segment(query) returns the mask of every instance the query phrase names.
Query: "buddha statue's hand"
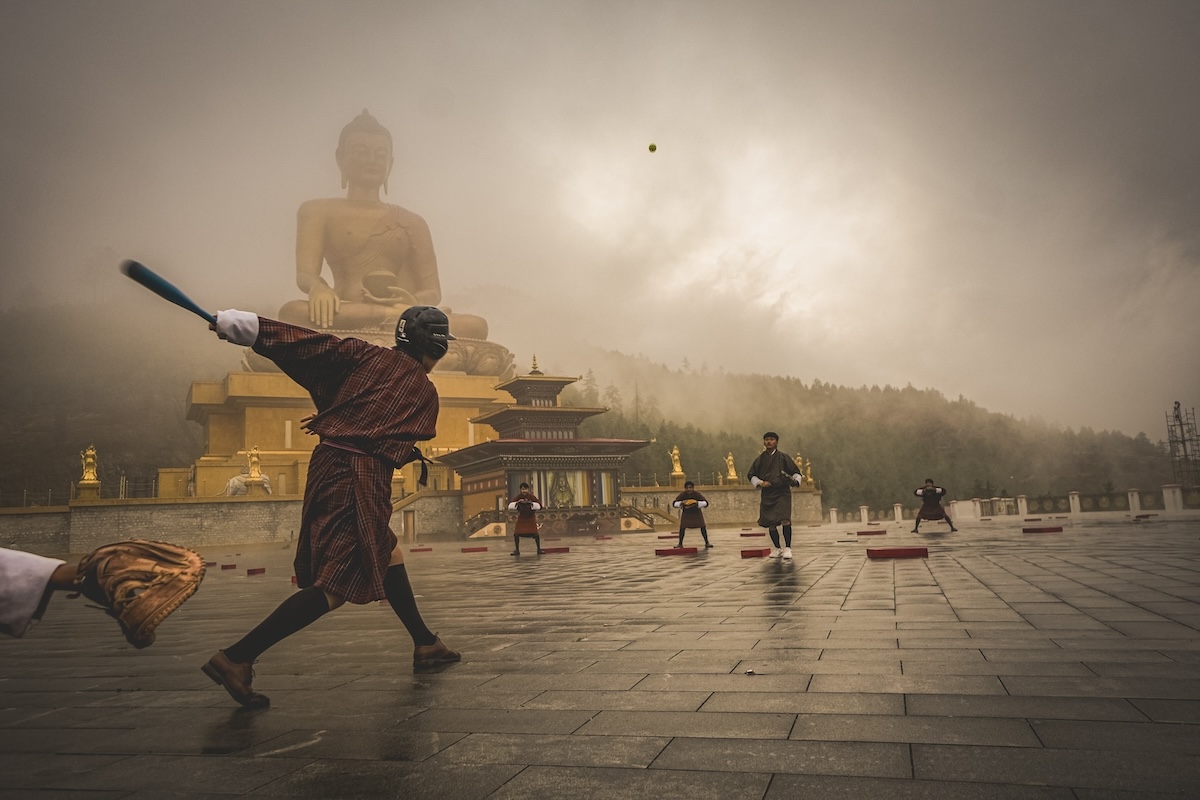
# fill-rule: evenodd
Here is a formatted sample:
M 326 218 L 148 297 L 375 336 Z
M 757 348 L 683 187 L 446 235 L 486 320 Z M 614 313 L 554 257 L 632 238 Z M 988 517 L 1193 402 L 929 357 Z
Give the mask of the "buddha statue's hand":
M 313 287 L 309 294 L 309 319 L 313 324 L 323 328 L 331 327 L 337 314 L 340 310 L 340 301 L 333 289 L 323 283 Z
M 398 286 L 388 286 L 388 295 L 380 297 L 375 295 L 365 288 L 363 290 L 363 300 L 366 302 L 384 305 L 403 305 L 405 307 L 418 304 L 416 298 L 409 292 L 403 288 Z

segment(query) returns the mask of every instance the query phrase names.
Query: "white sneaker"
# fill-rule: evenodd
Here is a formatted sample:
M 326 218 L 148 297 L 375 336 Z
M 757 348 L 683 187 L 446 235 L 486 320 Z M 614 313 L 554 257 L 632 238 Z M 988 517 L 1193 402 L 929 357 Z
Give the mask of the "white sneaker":
M 770 558 L 779 558 L 781 555 L 781 550 L 778 548 L 772 547 L 770 552 L 768 556 Z
M 786 560 L 792 560 L 792 551 L 790 547 L 787 547 L 783 549 L 782 558 Z

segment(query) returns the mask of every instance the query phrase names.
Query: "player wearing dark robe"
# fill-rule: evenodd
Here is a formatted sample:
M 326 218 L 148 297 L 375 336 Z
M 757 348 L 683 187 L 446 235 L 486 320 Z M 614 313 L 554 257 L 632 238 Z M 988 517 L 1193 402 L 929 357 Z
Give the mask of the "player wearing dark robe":
M 696 491 L 694 482 L 686 481 L 684 487 L 684 491 L 679 494 L 671 504 L 681 511 L 680 519 L 679 536 L 677 547 L 683 547 L 685 532 L 687 528 L 699 528 L 705 543 L 705 547 L 710 549 L 713 545 L 709 541 L 702 509 L 708 506 L 708 501 L 700 492 Z
M 342 338 L 239 311 L 220 312 L 213 327 L 222 339 L 253 347 L 309 392 L 317 412 L 305 421 L 305 430 L 321 438 L 310 459 L 294 567 L 299 591 L 283 602 L 265 621 L 232 646 L 217 652 L 202 670 L 245 707 L 268 707 L 269 698 L 252 690 L 252 664 L 267 649 L 345 602 L 360 604 L 386 599 L 411 635 L 414 643 L 414 670 L 460 659 L 427 628 L 417 607 L 403 561 L 403 552 L 390 528 L 392 471 L 412 461 L 422 460 L 422 484 L 426 465 L 414 443 L 433 438 L 439 408 L 437 392 L 427 374 L 447 350 L 450 337 L 446 314 L 431 306 L 412 306 L 403 313 L 397 325 L 395 348 L 385 348 L 354 338 Z
M 520 539 L 524 537 L 533 538 L 535 543 L 535 549 L 539 556 L 542 552 L 539 528 L 536 518 L 536 512 L 542 509 L 542 505 L 538 497 L 531 492 L 529 484 L 522 483 L 518 494 L 508 503 L 508 510 L 517 512 L 517 519 L 514 525 L 514 538 L 515 548 L 511 555 L 519 557 Z
M 754 461 L 747 474 L 752 485 L 760 489 L 760 507 L 759 526 L 767 528 L 773 544 L 769 557 L 791 559 L 792 526 L 791 521 L 791 487 L 801 485 L 802 475 L 792 458 L 778 450 L 778 434 L 769 431 L 763 435 L 764 450 Z M 783 532 L 783 550 L 780 542 L 779 531 L 780 526 Z
M 929 478 L 925 482 L 924 486 L 914 490 L 914 494 L 922 499 L 922 506 L 917 513 L 912 532 L 919 532 L 919 527 L 921 520 L 939 520 L 944 519 L 949 524 L 951 533 L 957 531 L 950 517 L 942 506 L 941 501 L 946 492 L 944 488 L 935 485 L 933 479 Z

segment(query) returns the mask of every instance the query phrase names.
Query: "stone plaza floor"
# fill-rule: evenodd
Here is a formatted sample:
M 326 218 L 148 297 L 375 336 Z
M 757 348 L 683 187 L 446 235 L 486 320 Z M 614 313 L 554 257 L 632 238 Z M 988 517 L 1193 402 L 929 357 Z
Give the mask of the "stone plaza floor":
M 896 523 L 882 536 L 857 536 L 866 526 L 797 527 L 793 562 L 740 558 L 740 549 L 765 545 L 739 528 L 712 531 L 715 548 L 692 556 L 655 557 L 660 532 L 544 542 L 571 547 L 567 554 L 510 557 L 511 541 L 482 541 L 488 552 L 462 553 L 463 542 L 439 542 L 407 559 L 423 615 L 464 660 L 433 673 L 412 674 L 410 640 L 386 604 L 341 608 L 263 655 L 255 686 L 271 698 L 270 710 L 244 711 L 199 671 L 212 652 L 237 640 L 291 592 L 291 551 L 277 546 L 216 547 L 203 555 L 214 562 L 198 594 L 159 628 L 159 641 L 142 652 L 128 647 L 114 623 L 79 600 L 56 595 L 44 620 L 25 639 L 0 641 L 0 798 L 220 798 L 238 795 L 303 798 L 888 798 L 1031 798 L 1088 800 L 1200 796 L 1200 520 L 1026 523 L 1013 519 L 967 523 L 954 535 L 938 524 L 915 536 Z M 870 560 L 864 550 L 887 543 L 928 545 L 928 559 Z M 1062 533 L 1022 533 L 1022 524 L 1062 524 Z

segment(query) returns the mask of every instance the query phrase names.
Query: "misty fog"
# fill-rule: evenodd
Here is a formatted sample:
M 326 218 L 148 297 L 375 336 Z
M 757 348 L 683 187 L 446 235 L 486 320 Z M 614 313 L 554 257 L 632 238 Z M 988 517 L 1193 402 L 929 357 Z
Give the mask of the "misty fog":
M 5 243 L 0 310 L 49 309 L 62 302 L 94 305 L 122 320 L 124 336 L 155 342 L 148 355 L 187 351 L 201 373 L 225 369 L 220 343 L 186 314 L 166 325 L 157 299 L 117 274 L 119 260 L 136 257 L 172 278 L 209 309 L 242 308 L 270 315 L 295 298 L 295 215 L 301 201 L 341 194 L 333 156 L 340 128 L 365 107 L 393 132 L 396 162 L 386 199 L 424 215 L 432 231 L 447 306 L 487 317 L 492 339 L 512 349 L 522 372 L 536 353 L 544 371 L 580 375 L 614 350 L 671 367 L 768 374 L 852 386 L 928 387 L 1003 414 L 1162 439 L 1164 411 L 1200 400 L 1195 346 L 1200 336 L 1200 5 L 1190 2 L 666 2 L 189 2 L 17 2 L 0 8 L 0 97 L 6 121 L 0 141 L 0 235 Z M 721 398 L 730 416 L 754 398 Z M 32 363 L 52 364 L 70 354 L 39 353 Z M 669 403 L 686 416 L 687 397 Z

